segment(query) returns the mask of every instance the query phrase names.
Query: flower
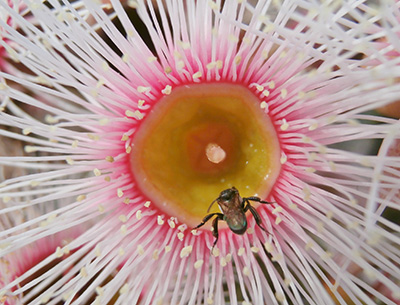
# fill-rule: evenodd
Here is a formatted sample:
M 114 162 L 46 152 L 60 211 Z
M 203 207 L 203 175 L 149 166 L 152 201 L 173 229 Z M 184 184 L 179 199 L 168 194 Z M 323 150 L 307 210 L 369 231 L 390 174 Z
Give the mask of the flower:
M 0 114 L 0 135 L 24 143 L 24 151 L 15 156 L 0 156 L 0 163 L 9 168 L 24 169 L 24 173 L 8 172 L 1 186 L 0 297 L 4 304 L 84 304 L 88 303 L 103 304 L 264 304 L 396 304 L 399 299 L 399 224 L 386 218 L 383 213 L 388 208 L 399 210 L 399 156 L 388 156 L 388 147 L 400 138 L 399 121 L 367 113 L 398 99 L 400 90 L 393 80 L 400 75 L 398 57 L 384 56 L 390 51 L 400 51 L 396 34 L 400 31 L 398 2 L 386 2 L 376 7 L 358 2 L 258 1 L 254 3 L 239 0 L 213 1 L 132 1 L 129 8 L 116 1 L 105 4 L 89 1 L 37 1 L 27 2 L 29 18 L 23 18 L 4 1 L 0 5 L 9 14 L 11 22 L 0 20 L 2 43 L 22 65 L 1 73 L 0 94 L 6 108 Z M 272 203 L 255 205 L 249 214 L 246 234 L 237 235 L 220 220 L 211 234 L 206 225 L 193 231 L 207 213 L 207 207 L 220 191 L 237 186 L 242 197 L 257 196 Z M 39 257 L 23 266 L 14 262 L 16 257 Z M 376 40 L 385 37 L 387 45 L 382 51 L 373 47 Z M 238 208 L 223 219 L 230 220 L 244 211 Z M 373 34 L 365 29 L 377 25 Z M 137 17 L 130 21 L 128 11 Z M 36 213 L 25 212 L 37 206 Z M 211 251 L 219 229 L 216 247 Z

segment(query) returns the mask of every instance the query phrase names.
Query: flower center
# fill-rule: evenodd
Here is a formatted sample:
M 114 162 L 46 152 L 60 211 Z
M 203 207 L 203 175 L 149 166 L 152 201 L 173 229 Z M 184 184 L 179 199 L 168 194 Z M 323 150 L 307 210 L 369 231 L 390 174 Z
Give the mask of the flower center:
M 131 155 L 132 172 L 139 189 L 163 212 L 191 226 L 196 226 L 206 214 L 208 206 L 225 189 L 235 186 L 242 196 L 259 196 L 265 198 L 270 191 L 280 171 L 280 148 L 276 132 L 270 119 L 260 107 L 260 100 L 250 89 L 238 84 L 218 83 L 192 84 L 174 88 L 170 95 L 163 96 L 153 108 L 134 136 Z M 212 211 L 218 211 L 215 206 Z

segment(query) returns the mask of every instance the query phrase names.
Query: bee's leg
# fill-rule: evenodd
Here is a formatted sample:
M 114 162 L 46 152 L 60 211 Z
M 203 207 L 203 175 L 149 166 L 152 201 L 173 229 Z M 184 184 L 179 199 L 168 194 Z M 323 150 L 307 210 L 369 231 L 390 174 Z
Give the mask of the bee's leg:
M 212 213 L 210 214 L 209 214 L 205 216 L 200 224 L 193 228 L 193 230 L 200 228 L 202 226 L 209 220 L 214 216 L 222 213 Z
M 245 212 L 249 209 L 255 219 L 257 225 L 264 231 L 269 234 L 269 233 L 262 225 L 262 220 L 256 209 L 252 206 L 251 205 L 248 198 L 246 198 L 247 205 L 244 210 Z
M 243 200 L 248 201 L 249 201 L 249 200 L 258 202 L 262 204 L 272 204 L 276 202 L 270 202 L 262 200 L 261 199 L 261 198 L 253 196 L 251 197 L 247 197 L 243 198 Z
M 218 222 L 219 220 L 223 220 L 224 216 L 222 213 L 216 213 L 214 214 L 218 216 L 213 220 L 213 221 L 212 225 L 213 229 L 212 233 L 215 238 L 215 240 L 211 249 L 211 253 L 212 253 L 215 246 L 217 242 L 219 237 L 218 228 Z

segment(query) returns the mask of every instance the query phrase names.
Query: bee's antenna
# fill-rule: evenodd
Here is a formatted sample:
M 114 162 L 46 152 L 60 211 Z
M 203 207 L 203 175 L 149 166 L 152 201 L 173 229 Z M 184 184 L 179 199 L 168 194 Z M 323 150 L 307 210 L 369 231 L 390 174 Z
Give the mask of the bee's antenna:
M 212 206 L 219 198 L 219 197 L 213 201 L 212 202 L 209 207 L 207 211 L 207 213 L 208 213 Z

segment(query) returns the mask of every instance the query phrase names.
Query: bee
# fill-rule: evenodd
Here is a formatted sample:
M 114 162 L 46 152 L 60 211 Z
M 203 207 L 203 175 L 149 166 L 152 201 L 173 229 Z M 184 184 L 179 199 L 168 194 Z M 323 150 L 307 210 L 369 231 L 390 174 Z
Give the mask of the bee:
M 257 197 L 241 197 L 238 190 L 234 187 L 223 190 L 220 194 L 210 205 L 207 211 L 207 214 L 216 201 L 222 213 L 212 213 L 205 216 L 200 224 L 193 229 L 198 229 L 213 217 L 216 216 L 212 223 L 213 231 L 212 233 L 215 239 L 212 249 L 213 249 L 217 242 L 219 237 L 218 230 L 218 221 L 222 220 L 226 222 L 232 232 L 241 235 L 245 233 L 248 225 L 245 213 L 249 210 L 255 219 L 257 225 L 263 230 L 268 233 L 266 229 L 262 225 L 262 220 L 256 209 L 251 205 L 250 201 L 254 201 L 263 204 L 271 204 L 275 202 L 264 201 Z

